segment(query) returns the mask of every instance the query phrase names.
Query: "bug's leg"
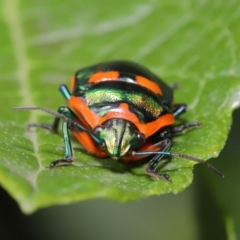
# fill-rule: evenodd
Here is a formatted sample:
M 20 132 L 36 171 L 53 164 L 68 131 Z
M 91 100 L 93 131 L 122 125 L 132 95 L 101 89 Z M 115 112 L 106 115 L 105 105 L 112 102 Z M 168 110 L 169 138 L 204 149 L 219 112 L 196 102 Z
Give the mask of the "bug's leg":
M 192 123 L 184 124 L 180 125 L 166 128 L 165 130 L 161 131 L 159 135 L 160 139 L 166 139 L 174 137 L 174 136 L 183 134 L 188 131 L 193 129 L 198 128 L 202 125 L 201 124 L 197 122 L 190 122 Z
M 63 159 L 56 160 L 51 163 L 48 168 L 53 168 L 57 166 L 66 165 L 70 165 L 74 161 L 73 156 L 73 151 L 69 135 L 69 123 L 67 121 L 63 121 L 62 126 L 63 137 L 65 150 L 65 155 Z
M 169 87 L 173 90 L 178 89 L 180 86 L 180 84 L 176 82 L 174 82 L 170 84 Z
M 75 114 L 71 111 L 69 107 L 67 107 L 61 106 L 63 107 L 59 107 L 58 112 L 59 113 L 64 115 L 68 120 L 64 120 L 62 124 L 62 130 L 64 143 L 65 151 L 65 155 L 63 159 L 56 160 L 52 162 L 49 166 L 49 168 L 53 168 L 57 166 L 68 165 L 72 164 L 73 160 L 74 162 L 73 155 L 73 149 L 71 143 L 71 141 L 69 135 L 69 130 L 73 130 L 75 125 L 81 128 L 81 125 L 74 122 L 74 118 L 75 120 L 76 118 Z M 52 128 L 53 129 L 57 129 L 57 128 L 59 124 L 59 120 L 58 122 L 56 117 L 53 123 Z M 78 129 L 74 129 L 75 130 L 79 131 Z
M 75 115 L 70 109 L 71 108 L 67 107 L 61 106 L 63 107 L 59 107 L 58 112 L 59 113 L 63 114 L 67 119 L 68 120 L 64 120 L 62 124 L 62 130 L 64 143 L 65 151 L 65 155 L 63 159 L 56 160 L 52 162 L 49 166 L 49 168 L 53 168 L 57 166 L 68 165 L 72 164 L 73 160 L 74 162 L 73 153 L 73 149 L 71 143 L 71 141 L 69 135 L 69 130 L 73 130 L 78 131 L 84 130 L 82 126 L 74 121 L 74 119 L 78 118 Z M 58 118 L 55 118 L 54 122 L 52 126 L 53 129 L 57 129 L 55 128 L 58 127 L 59 123 L 59 121 L 55 120 Z
M 201 125 L 200 123 L 196 122 L 193 122 L 185 124 L 172 127 L 170 131 L 171 131 L 171 136 L 185 133 L 187 131 L 195 128 L 199 128 Z
M 152 158 L 145 170 L 147 174 L 153 177 L 158 179 L 162 179 L 166 180 L 171 181 L 170 176 L 167 174 L 160 174 L 156 172 L 156 168 L 159 162 L 163 159 L 164 155 L 160 155 L 162 154 L 158 155 L 157 155 Z M 165 139 L 158 143 L 162 145 L 161 146 L 162 152 L 168 152 L 171 147 L 172 143 L 170 139 Z
M 173 113 L 173 115 L 177 118 L 186 112 L 187 108 L 187 105 L 185 104 L 176 104 L 172 107 L 174 108 Z
M 65 151 L 65 155 L 63 159 L 59 159 L 52 162 L 48 167 L 49 168 L 53 168 L 57 166 L 66 165 L 72 164 L 73 160 L 73 151 L 69 135 L 69 129 L 71 129 L 71 125 L 69 122 L 65 121 L 64 120 L 62 124 L 62 128 L 64 143 Z M 49 130 L 53 132 L 57 132 L 61 118 L 57 117 L 56 116 L 52 125 L 42 124 L 35 123 L 31 123 L 27 125 L 27 128 L 33 127 L 37 127 Z M 75 117 L 74 113 L 67 107 L 61 106 L 58 110 L 57 112 L 64 115 L 65 116 L 70 119 L 74 119 Z
M 89 134 L 95 142 L 101 146 L 102 146 L 102 140 L 100 139 L 93 133 L 87 129 L 76 120 L 78 120 L 77 116 L 73 113 L 69 107 L 60 107 L 57 112 L 56 112 L 44 107 L 36 107 L 32 106 L 34 107 L 16 107 L 12 109 L 17 110 L 41 110 L 55 116 L 55 119 L 53 125 L 51 126 L 43 124 L 31 124 L 28 126 L 37 127 L 41 127 L 50 130 L 56 130 L 58 127 L 60 118 L 61 119 L 63 119 L 62 127 L 63 135 L 65 150 L 65 155 L 63 159 L 60 159 L 52 162 L 49 166 L 49 168 L 53 168 L 60 165 L 68 165 L 72 163 L 73 161 L 73 150 L 71 144 L 71 142 L 69 136 L 69 130 L 77 132 L 83 131 Z

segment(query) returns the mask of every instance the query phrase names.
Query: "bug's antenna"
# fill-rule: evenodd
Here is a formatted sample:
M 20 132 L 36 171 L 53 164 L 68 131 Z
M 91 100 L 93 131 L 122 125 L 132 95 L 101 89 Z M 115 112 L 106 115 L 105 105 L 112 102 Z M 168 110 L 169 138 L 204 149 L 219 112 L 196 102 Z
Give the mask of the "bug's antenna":
M 171 156 L 180 157 L 186 159 L 192 160 L 193 161 L 198 162 L 202 164 L 204 164 L 211 170 L 217 174 L 221 177 L 223 178 L 225 177 L 224 174 L 223 174 L 212 165 L 205 161 L 201 159 L 191 156 L 185 154 L 177 153 L 171 153 Z
M 131 153 L 135 156 L 148 155 L 163 155 L 167 156 L 180 157 L 184 159 L 188 159 L 199 163 L 204 164 L 211 170 L 217 174 L 221 177 L 224 178 L 224 174 L 223 174 L 212 165 L 205 161 L 201 159 L 191 156 L 185 154 L 177 153 L 163 152 L 159 151 L 161 152 L 135 152 Z
M 58 118 L 63 119 L 67 119 L 66 116 L 65 116 L 62 114 L 52 110 L 45 107 L 35 106 L 31 106 L 27 107 L 13 107 L 12 110 L 18 111 L 33 110 L 41 110 L 50 114 Z
M 102 144 L 102 141 L 98 138 L 90 131 L 83 126 L 82 126 L 72 119 L 65 116 L 64 114 L 57 112 L 45 107 L 35 106 L 31 106 L 27 107 L 14 107 L 11 109 L 16 111 L 33 110 L 41 110 L 50 114 L 60 119 L 62 119 L 68 123 L 73 124 L 74 129 L 78 131 L 84 131 L 90 135 L 98 144 Z

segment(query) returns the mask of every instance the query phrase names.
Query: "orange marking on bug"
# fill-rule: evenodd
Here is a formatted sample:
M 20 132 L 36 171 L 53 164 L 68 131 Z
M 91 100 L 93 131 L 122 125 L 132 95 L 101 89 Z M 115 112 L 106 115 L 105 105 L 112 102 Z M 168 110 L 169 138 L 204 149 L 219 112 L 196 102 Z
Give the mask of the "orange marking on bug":
M 131 122 L 136 125 L 139 123 L 139 119 L 136 116 L 136 115 L 129 111 L 129 105 L 126 103 L 121 103 L 118 108 L 110 110 L 100 119 L 99 126 L 108 120 L 115 119 L 113 118 L 118 118 L 130 121 Z
M 173 114 L 166 114 L 162 116 L 161 116 L 154 121 L 147 123 L 140 123 L 140 122 L 137 116 L 133 113 L 129 111 L 129 105 L 126 103 L 121 103 L 118 108 L 111 110 L 104 116 L 100 119 L 99 123 L 100 125 L 106 121 L 115 118 L 119 118 L 127 120 L 131 122 L 138 128 L 140 132 L 144 134 L 146 138 L 147 138 L 156 132 L 161 128 L 171 125 L 175 122 L 175 118 Z
M 79 119 L 83 119 L 84 118 L 86 123 L 88 123 L 88 127 L 89 125 L 91 129 L 95 128 L 98 124 L 100 120 L 101 117 L 94 112 L 89 108 L 84 100 L 80 98 L 72 95 L 68 102 L 69 105 L 73 111 Z
M 95 146 L 95 143 L 91 137 L 85 132 L 79 132 L 73 131 L 73 134 L 76 138 L 87 151 L 92 154 L 97 156 L 98 157 L 106 157 L 109 155 L 106 152 L 106 151 L 100 149 Z
M 140 124 L 136 126 L 140 129 L 138 130 L 143 133 L 147 137 L 151 136 L 153 134 L 159 130 L 161 128 L 174 124 L 175 120 L 175 118 L 173 114 L 166 114 L 162 116 L 161 116 L 154 121 L 144 124 Z
M 76 77 L 74 76 L 72 76 L 70 83 L 70 89 L 73 90 L 75 85 Z
M 162 92 L 160 88 L 156 83 L 149 80 L 148 79 L 141 76 L 136 76 L 135 78 L 138 84 L 144 87 L 146 87 L 152 91 L 156 94 L 158 94 L 162 95 Z
M 94 74 L 89 78 L 88 82 L 94 83 L 103 82 L 101 81 L 117 80 L 119 77 L 119 72 L 115 71 L 111 71 L 107 72 L 98 72 Z
M 69 105 L 70 105 L 72 109 L 79 119 L 83 119 L 84 117 L 86 124 L 87 122 L 91 129 L 93 129 L 97 126 L 101 125 L 108 120 L 116 118 L 119 118 L 124 119 L 131 122 L 138 128 L 140 132 L 144 134 L 146 138 L 147 138 L 152 135 L 156 132 L 161 128 L 174 124 L 175 120 L 175 118 L 173 114 L 166 114 L 161 116 L 155 120 L 151 122 L 147 123 L 141 123 L 136 115 L 129 110 L 129 105 L 126 103 L 121 103 L 118 108 L 110 110 L 103 116 L 100 116 L 93 112 L 82 99 L 78 97 L 72 96 L 69 101 Z

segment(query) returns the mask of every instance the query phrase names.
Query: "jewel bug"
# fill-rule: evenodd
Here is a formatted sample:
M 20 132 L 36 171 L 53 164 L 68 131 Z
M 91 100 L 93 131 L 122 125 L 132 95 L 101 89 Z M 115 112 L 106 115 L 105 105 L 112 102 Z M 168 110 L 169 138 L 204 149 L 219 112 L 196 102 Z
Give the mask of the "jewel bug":
M 63 159 L 53 161 L 49 166 L 50 169 L 60 165 L 68 165 L 73 163 L 74 159 L 69 133 L 70 130 L 76 138 L 88 152 L 100 158 L 106 157 L 110 157 L 115 160 L 132 161 L 137 161 L 147 157 L 152 157 L 146 169 L 146 173 L 154 178 L 170 180 L 170 175 L 163 173 L 157 173 L 156 168 L 158 164 L 165 156 L 176 157 L 180 157 L 202 163 L 219 175 L 223 177 L 222 173 L 208 163 L 201 159 L 180 153 L 171 153 L 172 140 L 175 135 L 185 132 L 186 130 L 199 127 L 200 123 L 194 122 L 182 125 L 175 125 L 175 119 L 182 115 L 186 110 L 186 104 L 175 104 L 173 100 L 173 87 L 169 86 L 158 77 L 146 68 L 135 63 L 127 61 L 110 61 L 83 68 L 77 71 L 70 81 L 70 91 L 66 85 L 61 85 L 59 89 L 68 104 L 67 106 L 60 106 L 57 112 L 44 107 L 18 107 L 13 109 L 18 110 L 42 110 L 56 117 L 52 125 L 33 123 L 28 124 L 28 128 L 33 127 L 38 127 L 56 132 L 62 118 L 62 129 L 65 148 L 65 155 Z

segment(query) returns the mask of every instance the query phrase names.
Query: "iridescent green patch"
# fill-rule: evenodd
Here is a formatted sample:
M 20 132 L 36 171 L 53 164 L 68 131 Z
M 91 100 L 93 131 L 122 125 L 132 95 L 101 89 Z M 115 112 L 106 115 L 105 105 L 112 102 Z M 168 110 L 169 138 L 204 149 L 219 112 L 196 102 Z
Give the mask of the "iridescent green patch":
M 90 108 L 96 111 L 101 112 L 96 109 L 101 108 L 104 106 L 111 106 L 112 104 L 129 103 L 130 110 L 138 112 L 143 112 L 145 117 L 144 121 L 151 121 L 159 117 L 161 113 L 165 110 L 162 101 L 161 97 L 153 93 L 149 90 L 139 85 L 127 82 L 111 81 L 103 82 L 94 85 L 83 93 L 81 97 L 83 97 Z

